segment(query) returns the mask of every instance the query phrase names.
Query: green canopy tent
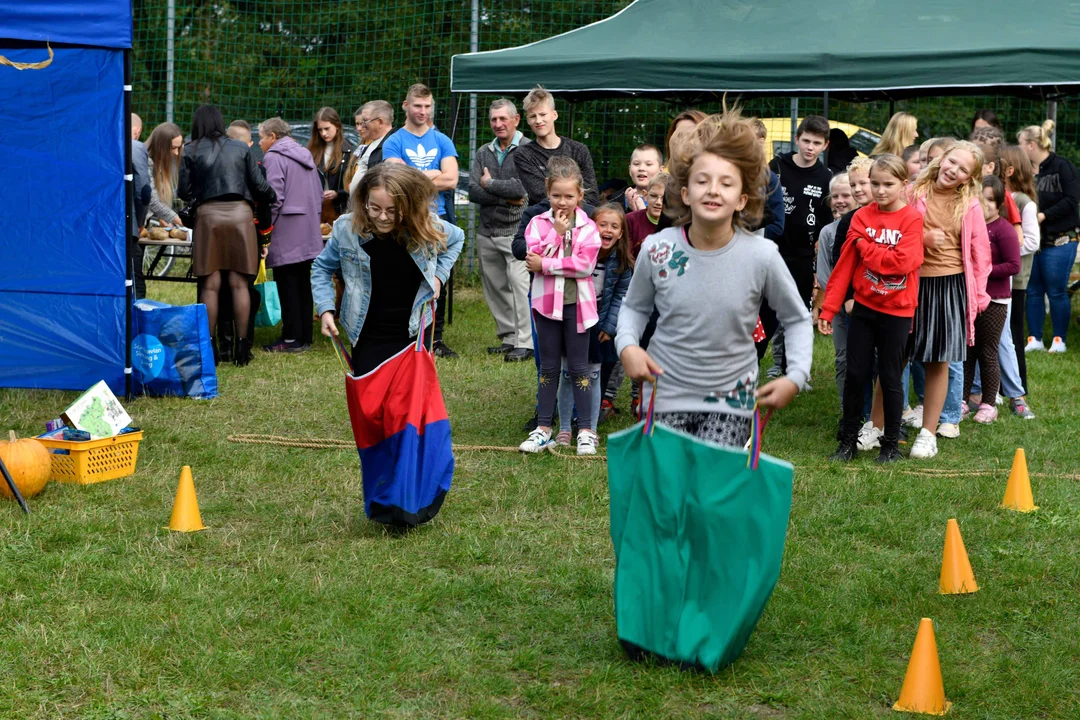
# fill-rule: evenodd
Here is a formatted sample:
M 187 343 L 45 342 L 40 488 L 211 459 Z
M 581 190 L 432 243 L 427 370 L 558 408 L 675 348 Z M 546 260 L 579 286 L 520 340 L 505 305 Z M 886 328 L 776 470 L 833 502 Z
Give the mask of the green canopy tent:
M 725 92 L 747 95 L 812 95 L 827 93 L 838 99 L 858 101 L 934 95 L 1001 94 L 1050 99 L 1080 90 L 1080 5 L 1062 0 L 1049 0 L 1025 10 L 1008 0 L 907 0 L 854 0 L 850 2 L 808 2 L 804 0 L 636 0 L 612 17 L 563 34 L 518 47 L 452 56 L 451 85 L 452 93 L 525 93 L 538 84 L 571 100 L 626 95 L 698 99 Z

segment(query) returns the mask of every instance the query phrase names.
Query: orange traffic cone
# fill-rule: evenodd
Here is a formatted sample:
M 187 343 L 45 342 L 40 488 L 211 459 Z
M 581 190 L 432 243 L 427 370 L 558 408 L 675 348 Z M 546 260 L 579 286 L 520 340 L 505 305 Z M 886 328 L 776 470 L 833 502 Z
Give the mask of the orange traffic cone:
M 921 621 L 899 698 L 892 708 L 897 711 L 938 715 L 944 715 L 952 705 L 945 697 L 932 620 L 924 617 Z
M 1015 454 L 1013 463 L 1001 507 L 1026 513 L 1038 509 L 1034 504 L 1025 452 L 1023 448 L 1018 448 Z
M 978 589 L 956 519 L 948 519 L 943 558 L 940 577 L 939 590 L 940 594 L 956 594 L 975 593 Z
M 206 529 L 202 522 L 196 496 L 191 468 L 187 466 L 183 466 L 175 499 L 170 522 L 167 529 L 179 532 L 194 532 Z

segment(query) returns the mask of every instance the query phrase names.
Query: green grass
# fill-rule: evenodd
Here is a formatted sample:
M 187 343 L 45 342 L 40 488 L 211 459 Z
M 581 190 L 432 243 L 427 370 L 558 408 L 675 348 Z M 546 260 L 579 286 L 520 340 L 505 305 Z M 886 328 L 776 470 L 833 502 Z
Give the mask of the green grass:
M 351 439 L 340 371 L 329 345 L 320 338 L 315 351 L 299 356 L 259 356 L 249 368 L 220 370 L 221 397 L 211 402 L 139 398 L 126 407 L 145 432 L 135 476 L 94 486 L 50 484 L 25 518 L 12 503 L 0 507 L 0 718 L 360 718 L 375 717 L 866 718 L 891 716 L 920 617 L 933 617 L 952 718 L 1080 718 L 1080 490 L 1073 474 L 1080 472 L 1078 352 L 1030 359 L 1034 423 L 1004 417 L 989 428 L 965 423 L 961 439 L 942 442 L 938 459 L 880 471 L 866 456 L 849 468 L 828 465 L 838 409 L 829 340 L 818 338 L 812 391 L 775 416 L 764 449 L 796 464 L 795 495 L 783 570 L 775 593 L 741 660 L 714 677 L 625 660 L 615 635 L 605 464 L 477 451 L 459 454 L 453 490 L 436 521 L 411 534 L 392 534 L 364 520 L 357 453 L 229 444 L 233 432 Z M 494 329 L 478 291 L 461 288 L 448 340 L 464 357 L 438 364 L 457 443 L 516 445 L 535 390 L 531 364 L 507 365 L 483 353 Z M 973 596 L 940 597 L 937 587 L 946 519 L 957 517 L 981 588 Z M 36 434 L 74 395 L 54 392 L 0 391 L 0 418 L 22 435 Z M 192 465 L 206 532 L 188 535 L 165 531 L 181 465 Z M 998 510 L 1015 447 L 1026 447 L 1039 512 L 1026 515 Z M 151 283 L 152 294 L 174 302 L 190 301 L 193 289 Z M 956 471 L 956 476 L 924 476 L 910 471 L 926 467 Z

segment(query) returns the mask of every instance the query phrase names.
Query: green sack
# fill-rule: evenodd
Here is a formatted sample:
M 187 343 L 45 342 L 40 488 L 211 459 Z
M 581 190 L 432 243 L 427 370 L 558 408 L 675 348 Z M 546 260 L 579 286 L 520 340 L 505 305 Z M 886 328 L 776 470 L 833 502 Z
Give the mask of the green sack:
M 735 661 L 741 654 L 766 605 L 779 576 L 792 498 L 793 465 L 762 454 L 756 470 L 748 468 L 748 452 L 716 445 L 660 425 L 646 435 L 644 421 L 608 438 L 607 446 L 612 538 L 616 560 L 614 599 L 618 637 L 632 654 L 639 649 L 714 673 Z
M 260 296 L 261 300 L 255 319 L 255 327 L 275 327 L 281 320 L 281 307 L 276 282 L 266 280 L 265 260 L 261 260 L 259 273 L 256 278 L 254 286 Z

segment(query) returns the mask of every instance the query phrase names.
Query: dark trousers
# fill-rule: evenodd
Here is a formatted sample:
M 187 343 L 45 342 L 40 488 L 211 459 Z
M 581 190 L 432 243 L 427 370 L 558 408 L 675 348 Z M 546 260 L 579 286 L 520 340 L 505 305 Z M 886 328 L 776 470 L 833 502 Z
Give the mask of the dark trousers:
M 973 347 L 969 348 L 964 365 L 964 378 L 962 402 L 966 402 L 971 393 L 976 365 L 980 367 L 980 374 L 983 402 L 990 405 L 994 404 L 1000 385 L 1000 367 L 998 357 L 998 347 L 1008 312 L 1008 307 L 1002 304 L 991 302 L 986 309 L 977 315 L 975 321 L 975 342 Z
M 137 237 L 129 238 L 129 248 L 132 266 L 134 298 L 141 299 L 146 297 L 146 287 L 145 278 L 143 274 L 144 256 L 144 250 L 143 246 L 139 244 Z
M 576 304 L 568 304 L 563 307 L 564 319 L 560 321 L 547 318 L 534 311 L 533 315 L 537 331 L 541 360 L 541 372 L 539 382 L 538 426 L 550 427 L 555 413 L 560 375 L 561 358 L 565 354 L 573 389 L 574 401 L 580 428 L 592 430 L 592 395 L 589 385 L 588 353 L 590 338 L 590 332 L 577 333 L 577 315 Z
M 803 257 L 785 257 L 783 259 L 796 284 L 799 294 L 808 309 L 811 305 L 815 275 L 814 270 L 814 260 L 813 256 Z M 763 358 L 770 342 L 776 333 L 779 326 L 779 321 L 774 310 L 769 305 L 764 300 L 759 310 L 759 314 L 766 338 L 756 344 L 759 361 Z M 774 347 L 774 355 L 783 360 L 783 351 Z M 781 362 L 781 367 L 786 373 L 786 362 Z
M 871 309 L 856 302 L 850 317 L 847 350 L 847 376 L 845 382 L 841 434 L 846 439 L 856 439 L 861 424 L 865 390 L 873 381 L 876 350 L 878 377 L 882 388 L 884 417 L 884 443 L 892 445 L 898 444 L 904 401 L 901 381 L 906 360 L 908 341 L 913 318 L 888 315 Z
M 1013 289 L 1012 294 L 1012 301 L 1009 332 L 1011 332 L 1022 386 L 1025 391 L 1029 391 L 1027 375 L 1026 356 L 1024 350 L 1027 340 L 1025 334 L 1026 290 L 1022 289 Z
M 313 301 L 311 289 L 311 260 L 274 267 L 273 276 L 277 286 L 281 306 L 282 324 L 282 339 L 289 339 L 303 345 L 310 345 L 313 340 Z
M 453 283 L 453 270 L 452 268 L 449 277 L 445 285 L 440 292 L 440 296 L 437 302 L 433 327 L 434 341 L 441 342 L 443 337 L 446 313 L 450 290 Z M 442 220 L 455 224 L 455 217 L 453 209 L 453 192 L 449 191 L 443 195 L 448 208 L 447 212 L 439 216 Z

